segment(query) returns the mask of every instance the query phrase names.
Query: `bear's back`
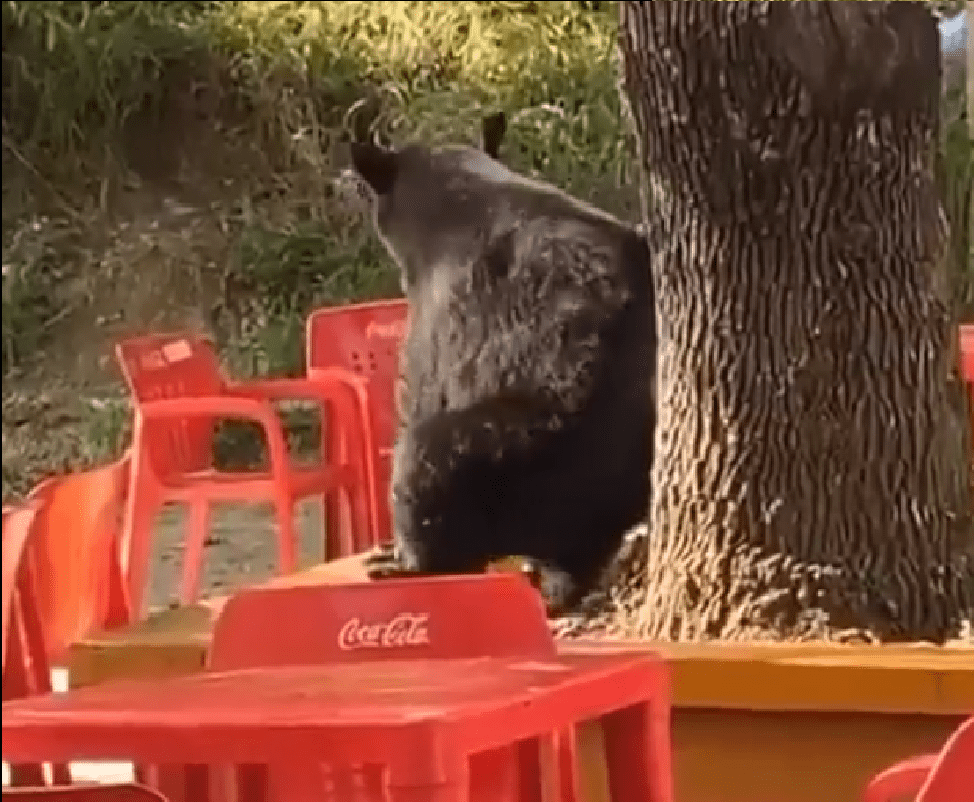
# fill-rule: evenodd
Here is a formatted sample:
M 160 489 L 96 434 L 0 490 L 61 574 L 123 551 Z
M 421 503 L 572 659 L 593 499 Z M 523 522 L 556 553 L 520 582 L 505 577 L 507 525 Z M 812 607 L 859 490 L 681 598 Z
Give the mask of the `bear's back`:
M 623 374 L 640 370 L 652 354 L 654 316 L 647 248 L 635 230 L 606 213 L 545 184 L 517 175 L 475 150 L 456 154 L 464 166 L 460 180 L 480 196 L 481 238 L 453 259 L 443 259 L 410 291 L 411 333 L 407 348 L 407 372 L 410 380 L 411 415 L 418 420 L 446 409 L 462 408 L 495 393 L 543 394 L 568 415 L 581 411 L 597 387 L 627 385 Z

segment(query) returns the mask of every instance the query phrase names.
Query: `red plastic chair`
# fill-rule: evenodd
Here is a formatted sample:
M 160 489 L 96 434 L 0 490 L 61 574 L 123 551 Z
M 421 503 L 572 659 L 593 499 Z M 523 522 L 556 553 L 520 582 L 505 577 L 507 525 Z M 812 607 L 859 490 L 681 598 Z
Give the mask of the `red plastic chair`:
M 55 663 L 66 654 L 71 645 L 90 632 L 127 624 L 131 619 L 119 554 L 121 530 L 130 467 L 128 455 L 110 465 L 44 480 L 28 496 L 37 505 L 30 541 L 36 600 L 49 659 Z
M 46 760 L 130 760 L 141 763 L 270 766 L 285 782 L 270 787 L 275 801 L 306 799 L 372 802 L 482 802 L 471 794 L 471 756 L 507 749 L 517 750 L 519 768 L 533 775 L 535 767 L 523 765 L 540 758 L 536 744 L 551 731 L 599 718 L 605 739 L 611 798 L 616 802 L 671 802 L 668 675 L 665 661 L 645 654 L 563 654 L 543 659 L 519 657 L 442 660 L 388 660 L 351 664 L 287 666 L 200 673 L 164 679 L 119 681 L 86 687 L 61 695 L 18 700 L 3 706 L 3 756 L 9 761 Z M 507 772 L 498 772 L 483 783 L 490 802 L 538 802 L 540 788 L 518 786 Z M 206 802 L 213 797 L 210 783 L 186 789 L 188 802 Z M 362 766 L 381 778 L 380 795 L 353 775 Z M 318 769 L 316 794 L 310 795 L 309 774 L 289 773 L 290 767 Z M 255 799 L 241 792 L 236 799 Z
M 521 656 L 545 660 L 557 654 L 540 596 L 521 576 L 499 574 L 487 576 L 421 578 L 331 586 L 307 586 L 247 589 L 229 599 L 216 622 L 209 657 L 209 669 L 216 671 L 297 665 L 391 660 Z M 490 787 L 506 774 L 510 786 L 515 761 L 509 749 L 476 755 L 471 770 L 482 787 L 471 797 L 482 802 L 491 799 Z M 176 797 L 203 780 L 190 780 L 168 767 L 158 774 L 146 773 L 142 780 Z M 250 799 L 264 799 L 270 778 L 266 771 L 247 766 L 229 785 L 247 789 L 243 795 Z M 339 785 L 355 781 L 379 794 L 380 777 L 364 769 L 353 778 L 336 774 L 331 780 Z M 277 775 L 278 781 L 293 793 L 302 779 L 293 768 L 284 775 Z M 321 787 L 320 771 L 304 779 L 310 790 Z M 448 615 L 430 614 L 438 610 L 450 610 Z
M 190 512 L 180 596 L 185 605 L 195 600 L 198 591 L 204 543 L 209 527 L 210 503 L 217 501 L 270 501 L 275 505 L 278 527 L 278 562 L 282 574 L 296 569 L 296 540 L 292 515 L 295 502 L 310 496 L 346 495 L 357 534 L 370 528 L 365 451 L 359 428 L 345 424 L 355 419 L 355 398 L 347 383 L 321 378 L 313 382 L 302 379 L 284 379 L 231 384 L 223 379 L 215 352 L 207 340 L 190 334 L 148 335 L 122 342 L 116 352 L 135 405 L 132 457 L 132 475 L 123 552 L 133 610 L 140 612 L 148 574 L 154 516 L 163 504 L 173 501 L 188 503 Z M 271 401 L 288 398 L 313 399 L 335 415 L 343 448 L 344 461 L 324 460 L 316 466 L 297 468 L 289 465 L 284 430 Z M 229 418 L 246 419 L 260 424 L 269 445 L 270 465 L 268 472 L 228 473 L 212 469 L 212 444 L 216 420 Z
M 248 668 L 390 659 L 427 659 L 519 655 L 541 658 L 553 656 L 556 651 L 539 594 L 522 578 L 511 575 L 439 577 L 341 585 L 252 588 L 231 597 L 223 608 L 215 626 L 209 657 L 209 669 L 217 671 Z M 186 781 L 179 769 L 148 769 L 139 779 L 176 797 L 182 796 Z M 362 642 L 366 631 L 377 631 L 386 621 L 391 642 L 372 645 Z M 428 611 L 448 605 L 452 614 L 435 618 L 435 629 L 430 632 Z M 251 792 L 255 799 L 263 798 L 264 774 L 260 773 Z
M 664 663 L 630 655 L 557 655 L 538 595 L 521 576 L 499 575 L 391 580 L 379 585 L 255 589 L 230 599 L 216 624 L 208 674 L 151 684 L 129 682 L 83 689 L 68 695 L 63 704 L 31 703 L 5 710 L 4 739 L 6 754 L 21 758 L 42 754 L 82 759 L 89 755 L 184 766 L 182 775 L 168 770 L 167 796 L 200 802 L 205 799 L 466 800 L 473 802 L 538 802 L 541 776 L 548 776 L 556 791 L 561 779 L 556 764 L 542 757 L 553 730 L 593 717 L 602 717 L 613 800 L 637 802 L 672 802 L 668 725 L 668 690 Z M 234 772 L 209 771 L 233 762 Z M 443 756 L 427 764 L 428 748 Z M 184 765 L 197 759 L 206 766 Z
M 540 595 L 525 579 L 512 573 L 467 576 L 389 579 L 379 583 L 253 588 L 229 598 L 215 624 L 209 658 L 210 670 L 398 659 L 445 659 L 515 656 L 543 658 L 557 654 Z
M 391 517 L 389 505 L 389 483 L 392 448 L 397 430 L 396 388 L 399 375 L 399 354 L 407 327 L 408 305 L 404 298 L 320 309 L 308 316 L 306 331 L 307 372 L 310 379 L 328 376 L 335 368 L 351 372 L 358 402 L 357 421 L 368 447 L 369 493 L 376 522 L 370 538 L 340 543 L 337 551 L 343 556 L 364 551 L 391 539 Z M 341 521 L 347 512 L 336 503 L 328 509 L 328 521 Z M 340 453 L 341 443 L 330 438 L 330 453 Z
M 966 720 L 952 735 L 938 755 L 927 755 L 907 759 L 883 771 L 870 782 L 864 796 L 864 802 L 898 802 L 909 799 L 913 802 L 968 802 L 974 790 L 974 717 Z
M 51 692 L 50 669 L 46 653 L 43 633 L 34 595 L 34 571 L 30 557 L 30 540 L 37 509 L 36 502 L 3 509 L 2 524 L 3 553 L 2 558 L 2 625 L 2 692 L 4 701 Z M 46 782 L 42 764 L 14 764 L 10 766 L 10 786 L 44 786 Z M 51 767 L 54 783 L 69 784 L 71 780 L 67 765 L 56 764 Z
M 214 671 L 307 664 L 362 662 L 411 659 L 426 660 L 520 657 L 538 660 L 550 659 L 557 654 L 541 597 L 525 578 L 508 574 L 387 580 L 382 583 L 250 589 L 230 598 L 216 622 L 208 665 Z M 512 787 L 536 788 L 544 768 L 522 747 L 507 747 L 476 755 L 471 761 L 471 800 L 511 800 Z M 559 765 L 552 764 L 544 774 L 551 784 L 561 783 L 561 798 L 577 799 L 572 731 L 553 733 L 544 746 L 547 754 L 558 754 Z M 243 773 L 237 782 L 249 788 L 254 799 L 261 799 L 268 775 Z M 363 772 L 358 779 L 365 787 L 375 785 L 376 779 Z M 300 780 L 290 772 L 285 783 L 293 789 Z M 320 775 L 307 778 L 309 788 L 321 783 Z M 254 631 L 268 634 L 255 640 Z
M 96 784 L 92 785 L 67 786 L 40 788 L 30 788 L 4 789 L 3 796 L 27 802 L 169 802 L 159 793 L 142 785 L 130 784 L 113 785 Z

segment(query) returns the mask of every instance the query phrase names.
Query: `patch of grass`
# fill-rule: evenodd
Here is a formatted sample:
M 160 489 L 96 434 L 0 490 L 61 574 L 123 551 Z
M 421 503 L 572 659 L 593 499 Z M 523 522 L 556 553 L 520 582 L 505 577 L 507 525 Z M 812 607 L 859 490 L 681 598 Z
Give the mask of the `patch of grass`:
M 207 47 L 198 20 L 215 4 L 181 2 L 6 2 L 2 3 L 4 135 L 35 150 L 42 149 L 69 177 L 74 170 L 65 157 L 87 155 L 98 145 L 108 145 L 131 114 L 158 100 L 158 88 L 168 68 L 202 56 Z M 44 164 L 49 171 L 56 164 Z
M 609 209 L 633 217 L 637 206 L 628 173 L 615 73 L 615 9 L 607 2 L 597 12 L 573 2 L 3 2 L 4 373 L 44 374 L 38 354 L 89 347 L 57 325 L 69 308 L 73 317 L 119 318 L 128 330 L 156 325 L 130 303 L 95 313 L 108 290 L 159 285 L 142 306 L 161 309 L 187 282 L 234 376 L 300 373 L 303 319 L 315 305 L 398 294 L 398 278 L 372 236 L 360 206 L 341 192 L 342 142 L 369 129 L 382 140 L 476 141 L 484 111 L 504 108 L 510 120 L 506 157 L 516 169 L 545 177 Z M 92 460 L 124 443 L 123 414 L 98 404 L 82 411 L 72 430 L 91 441 L 91 449 L 71 448 L 71 462 Z M 193 210 L 174 219 L 159 212 L 160 202 L 174 199 Z M 18 462 L 5 443 L 5 496 L 8 488 L 6 465 Z
M 60 261 L 63 254 L 70 249 L 71 230 L 46 217 L 40 216 L 13 221 L 9 229 L 5 218 L 3 243 L 2 328 L 3 343 L 2 366 L 4 375 L 44 343 L 46 330 L 57 317 L 58 309 L 47 288 L 57 283 L 62 276 Z

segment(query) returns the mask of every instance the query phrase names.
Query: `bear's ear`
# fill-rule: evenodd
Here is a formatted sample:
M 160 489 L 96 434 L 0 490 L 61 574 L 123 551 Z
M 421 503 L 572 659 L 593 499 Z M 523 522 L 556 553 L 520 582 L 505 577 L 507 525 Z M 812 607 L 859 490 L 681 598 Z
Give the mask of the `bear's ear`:
M 371 143 L 353 143 L 350 147 L 353 166 L 358 175 L 363 178 L 377 195 L 384 195 L 389 193 L 394 185 L 398 169 L 398 154 L 394 151 L 385 149 Z
M 492 158 L 497 159 L 507 126 L 505 113 L 501 111 L 485 117 L 482 122 L 482 131 L 483 149 L 486 154 Z

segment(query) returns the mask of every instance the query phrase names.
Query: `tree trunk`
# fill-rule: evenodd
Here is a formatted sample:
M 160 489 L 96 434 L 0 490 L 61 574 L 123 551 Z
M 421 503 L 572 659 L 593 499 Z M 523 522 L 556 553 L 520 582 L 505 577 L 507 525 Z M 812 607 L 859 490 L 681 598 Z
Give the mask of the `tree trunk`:
M 966 9 L 968 34 L 966 80 L 967 78 L 967 118 L 972 138 L 974 138 L 974 0 L 968 0 Z
M 620 39 L 624 69 L 623 87 L 637 132 L 644 177 L 644 218 L 658 244 L 654 264 L 659 337 L 658 412 L 646 601 L 641 632 L 662 639 L 819 637 L 942 641 L 963 632 L 974 613 L 974 530 L 963 455 L 952 430 L 947 388 L 957 331 L 944 290 L 936 285 L 945 251 L 945 233 L 933 172 L 940 84 L 938 31 L 923 2 L 622 2 Z

